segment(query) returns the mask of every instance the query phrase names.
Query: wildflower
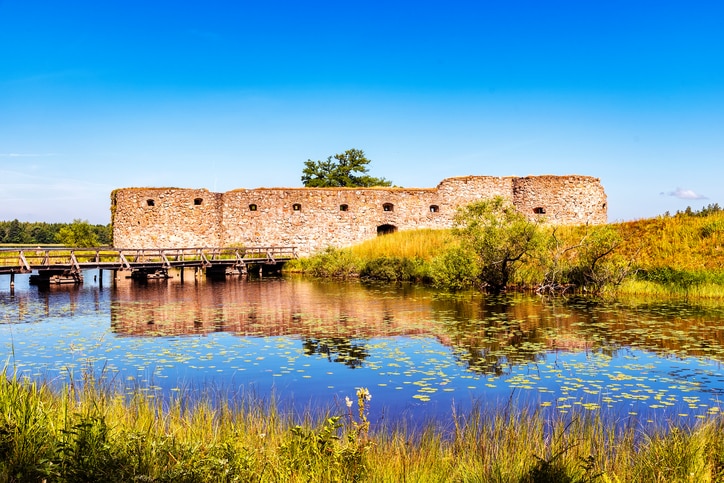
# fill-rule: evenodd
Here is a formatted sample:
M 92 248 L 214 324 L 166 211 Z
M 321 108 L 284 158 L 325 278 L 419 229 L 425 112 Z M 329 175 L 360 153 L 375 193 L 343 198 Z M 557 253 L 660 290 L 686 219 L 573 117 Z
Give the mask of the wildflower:
M 348 397 L 345 397 L 346 406 L 350 409 L 353 403 L 352 400 L 347 396 Z
M 370 401 L 372 397 L 368 389 L 366 388 L 359 388 L 357 391 L 357 396 L 360 400 L 364 399 L 366 401 Z

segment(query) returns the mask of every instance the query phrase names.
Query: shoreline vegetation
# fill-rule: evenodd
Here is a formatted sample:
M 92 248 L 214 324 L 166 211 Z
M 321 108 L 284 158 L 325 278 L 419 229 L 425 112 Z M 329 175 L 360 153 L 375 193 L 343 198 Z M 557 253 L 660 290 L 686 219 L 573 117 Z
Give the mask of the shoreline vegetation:
M 524 290 L 545 294 L 583 294 L 607 296 L 642 296 L 681 297 L 693 299 L 724 298 L 724 210 L 715 204 L 696 211 L 690 209 L 673 215 L 667 214 L 654 218 L 592 226 L 566 226 L 552 227 L 515 218 L 503 223 L 496 222 L 507 208 L 500 200 L 498 205 L 480 203 L 477 213 L 461 212 L 454 229 L 402 231 L 379 237 L 348 248 L 330 248 L 318 254 L 288 263 L 284 271 L 324 278 L 354 278 L 383 281 L 414 281 L 430 284 L 444 290 L 478 289 L 485 291 Z M 499 277 L 507 277 L 501 287 Z M 501 274 L 506 263 L 507 274 Z
M 311 408 L 304 414 L 288 414 L 278 402 L 253 395 L 210 395 L 190 403 L 181 393 L 165 400 L 141 388 L 129 394 L 88 369 L 82 381 L 71 380 L 59 391 L 54 383 L 18 378 L 8 362 L 0 380 L 0 481 L 187 481 L 300 481 L 359 481 L 593 482 L 724 481 L 724 418 L 717 412 L 689 426 L 667 421 L 649 423 L 635 419 L 609 421 L 597 411 L 559 415 L 554 412 L 519 410 L 512 404 L 506 410 L 490 413 L 478 408 L 460 415 L 453 409 L 449 421 L 432 422 L 420 428 L 396 427 L 393 422 L 368 421 L 368 409 L 375 399 L 363 388 L 345 401 L 331 401 L 328 408 Z M 653 296 L 719 300 L 724 297 L 724 212 L 717 205 L 649 219 L 596 226 L 555 228 L 526 224 L 513 216 L 504 224 L 492 223 L 490 214 L 507 208 L 497 201 L 462 213 L 453 230 L 423 230 L 390 234 L 347 249 L 334 249 L 289 263 L 285 270 L 320 277 L 426 282 L 445 290 L 530 290 L 545 294 L 585 293 L 600 296 Z
M 273 400 L 265 401 L 253 396 L 239 395 L 230 406 L 223 395 L 211 394 L 189 405 L 182 393 L 165 402 L 139 389 L 127 395 L 114 389 L 112 381 L 93 379 L 88 368 L 83 381 L 72 381 L 59 391 L 51 390 L 50 384 L 19 379 L 6 370 L 0 380 L 0 480 L 5 481 L 41 481 L 54 482 L 99 481 L 207 482 L 350 481 L 400 482 L 405 481 L 446 482 L 637 482 L 722 481 L 724 477 L 724 421 L 718 414 L 685 428 L 668 423 L 646 424 L 634 419 L 606 423 L 598 413 L 579 412 L 562 417 L 551 413 L 519 411 L 512 407 L 492 414 L 476 408 L 461 416 L 453 410 L 448 425 L 429 424 L 417 430 L 367 420 L 373 397 L 365 388 L 326 409 L 317 408 L 301 415 L 288 414 Z

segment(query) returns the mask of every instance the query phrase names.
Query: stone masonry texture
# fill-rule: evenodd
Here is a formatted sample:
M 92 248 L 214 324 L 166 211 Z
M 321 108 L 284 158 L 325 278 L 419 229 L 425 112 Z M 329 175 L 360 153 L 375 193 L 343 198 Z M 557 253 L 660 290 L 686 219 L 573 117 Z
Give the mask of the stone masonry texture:
M 223 193 L 214 193 L 204 189 L 166 188 L 122 188 L 112 192 L 111 203 L 114 247 L 120 248 L 162 248 L 248 246 L 296 246 L 300 255 L 308 255 L 330 247 L 346 247 L 391 231 L 428 228 L 439 229 L 452 227 L 457 209 L 474 202 L 499 196 L 509 199 L 519 211 L 529 218 L 557 225 L 598 224 L 607 223 L 607 198 L 599 179 L 581 175 L 559 176 L 539 176 L 515 177 L 466 176 L 445 179 L 435 188 L 274 188 L 238 189 Z

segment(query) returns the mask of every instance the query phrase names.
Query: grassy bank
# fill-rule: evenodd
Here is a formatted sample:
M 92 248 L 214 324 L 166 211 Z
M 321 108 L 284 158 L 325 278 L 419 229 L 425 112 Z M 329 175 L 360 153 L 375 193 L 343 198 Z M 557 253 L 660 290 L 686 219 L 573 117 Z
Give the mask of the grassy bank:
M 464 415 L 453 415 L 445 426 L 428 425 L 425 430 L 413 433 L 403 428 L 371 427 L 365 412 L 373 401 L 365 392 L 318 417 L 283 414 L 273 403 L 240 396 L 234 406 L 202 401 L 190 409 L 180 397 L 165 403 L 141 393 L 122 395 L 89 380 L 82 389 L 69 386 L 58 393 L 41 384 L 20 381 L 2 375 L 0 389 L 0 481 L 172 481 L 176 482 L 245 481 L 436 481 L 585 482 L 723 481 L 724 477 L 724 423 L 719 415 L 692 428 L 667 427 L 650 430 L 634 421 L 606 426 L 594 412 L 582 413 L 566 420 L 512 410 L 490 415 L 476 410 Z
M 724 211 L 716 208 L 697 212 L 689 211 L 673 215 L 635 221 L 609 224 L 601 227 L 540 227 L 540 240 L 534 249 L 521 259 L 509 283 L 511 287 L 535 289 L 552 285 L 590 291 L 645 295 L 680 296 L 695 298 L 724 298 Z M 390 281 L 409 280 L 431 283 L 443 288 L 455 289 L 475 286 L 474 276 L 468 274 L 474 269 L 467 263 L 471 257 L 460 249 L 460 239 L 453 230 L 421 230 L 399 232 L 374 239 L 346 249 L 329 249 L 325 252 L 289 265 L 287 270 L 302 272 L 321 277 L 358 277 Z

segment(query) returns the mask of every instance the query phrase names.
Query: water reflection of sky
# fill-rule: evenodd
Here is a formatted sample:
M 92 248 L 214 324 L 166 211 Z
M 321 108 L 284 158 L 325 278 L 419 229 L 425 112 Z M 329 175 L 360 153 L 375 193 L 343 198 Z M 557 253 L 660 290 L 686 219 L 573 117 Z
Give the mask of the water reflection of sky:
M 511 402 L 555 412 L 598 411 L 619 419 L 633 416 L 642 420 L 693 419 L 718 413 L 724 384 L 719 334 L 722 319 L 688 308 L 672 313 L 597 306 L 595 310 L 559 306 L 537 307 L 538 301 L 491 307 L 475 296 L 440 300 L 439 295 L 422 288 L 366 287 L 295 280 L 259 283 L 193 284 L 186 288 L 172 281 L 165 285 L 111 287 L 108 279 L 100 289 L 88 274 L 85 286 L 41 290 L 23 285 L 22 277 L 16 277 L 16 292 L 10 296 L 6 280 L 0 280 L 0 353 L 7 366 L 31 377 L 64 383 L 71 373 L 77 381 L 88 366 L 123 386 L 167 394 L 182 393 L 190 397 L 209 389 L 233 398 L 248 393 L 266 397 L 273 392 L 284 404 L 293 401 L 297 409 L 337 407 L 359 387 L 368 387 L 372 395 L 372 419 L 423 421 L 430 417 L 447 418 L 453 406 L 467 409 L 475 402 L 497 407 Z M 709 327 L 711 336 L 701 344 L 702 324 Z

